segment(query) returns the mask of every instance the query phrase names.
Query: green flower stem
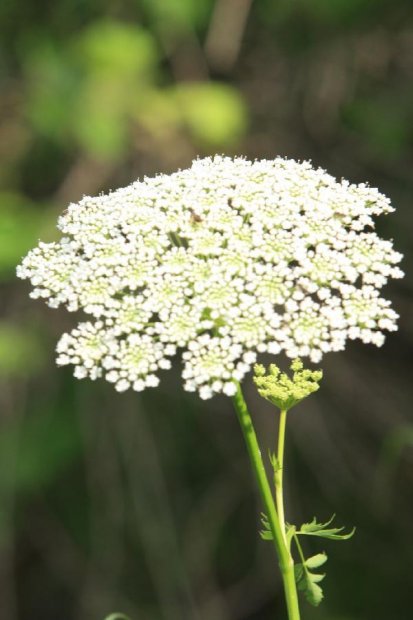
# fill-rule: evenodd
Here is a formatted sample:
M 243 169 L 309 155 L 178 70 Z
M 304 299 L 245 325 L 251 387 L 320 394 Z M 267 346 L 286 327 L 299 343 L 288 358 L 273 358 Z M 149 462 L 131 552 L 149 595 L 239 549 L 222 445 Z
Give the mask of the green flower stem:
M 294 540 L 296 544 L 299 555 L 304 569 L 306 568 L 305 562 L 306 562 L 303 551 L 301 545 L 299 541 L 299 538 L 295 532 L 293 535 Z
M 280 417 L 278 439 L 277 462 L 277 470 L 275 473 L 275 483 L 276 503 L 279 520 L 282 532 L 283 532 L 285 544 L 287 545 L 284 508 L 283 487 L 284 448 L 287 412 L 287 410 L 280 410 Z
M 242 393 L 241 386 L 237 383 L 237 392 L 232 399 L 235 407 L 250 457 L 251 462 L 268 518 L 281 570 L 287 606 L 289 620 L 300 620 L 297 591 L 294 572 L 294 564 L 285 535 L 285 524 L 280 522 L 280 518 L 276 508 L 266 473 L 252 420 Z M 285 422 L 283 436 L 285 435 Z M 282 449 L 284 439 L 282 437 Z

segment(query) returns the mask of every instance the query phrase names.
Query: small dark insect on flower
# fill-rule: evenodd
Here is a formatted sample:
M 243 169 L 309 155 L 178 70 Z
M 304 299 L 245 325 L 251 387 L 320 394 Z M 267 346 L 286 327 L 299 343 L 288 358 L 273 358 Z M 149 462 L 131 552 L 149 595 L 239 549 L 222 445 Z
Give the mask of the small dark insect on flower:
M 190 220 L 192 224 L 194 224 L 199 223 L 203 221 L 201 217 L 191 209 L 190 210 Z

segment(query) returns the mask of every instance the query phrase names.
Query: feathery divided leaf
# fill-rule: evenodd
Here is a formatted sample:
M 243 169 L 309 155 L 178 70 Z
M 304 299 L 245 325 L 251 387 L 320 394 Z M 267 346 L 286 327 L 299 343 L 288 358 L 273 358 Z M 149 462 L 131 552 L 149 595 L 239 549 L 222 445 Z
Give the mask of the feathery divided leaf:
M 335 515 L 333 515 L 330 520 L 324 523 L 317 523 L 315 516 L 312 521 L 308 523 L 304 523 L 299 530 L 296 531 L 297 535 L 317 536 L 320 537 L 333 540 L 346 540 L 351 538 L 355 532 L 355 527 L 348 533 L 340 533 L 345 529 L 344 527 L 334 528 L 327 527 L 334 521 Z
M 303 577 L 298 584 L 298 589 L 304 593 L 304 595 L 309 603 L 314 606 L 318 606 L 320 604 L 324 597 L 322 589 L 317 582 L 324 578 L 324 575 L 318 575 L 307 571 L 303 573 Z
M 320 604 L 324 597 L 322 589 L 319 584 L 324 579 L 325 574 L 313 572 L 313 570 L 318 568 L 325 564 L 327 560 L 327 556 L 323 551 L 305 560 L 298 538 L 299 535 L 316 536 L 332 540 L 346 540 L 350 538 L 354 535 L 355 527 L 349 533 L 342 533 L 345 527 L 330 527 L 335 517 L 335 514 L 326 523 L 318 523 L 315 516 L 311 522 L 303 524 L 299 530 L 294 525 L 286 524 L 286 530 L 288 543 L 288 547 L 293 537 L 301 556 L 303 562 L 295 564 L 294 568 L 296 581 L 298 588 L 304 595 L 307 600 L 311 605 L 316 606 Z M 263 528 L 260 532 L 261 538 L 265 540 L 272 540 L 273 536 L 267 514 L 261 513 L 261 520 Z M 276 468 L 276 462 L 273 463 L 274 471 Z
M 273 536 L 268 518 L 266 514 L 265 513 L 261 513 L 261 521 L 263 529 L 259 532 L 262 539 L 265 540 L 273 540 Z
M 356 530 L 355 526 L 349 533 L 341 533 L 345 529 L 344 527 L 332 528 L 327 527 L 334 521 L 335 515 L 333 515 L 330 520 L 324 523 L 317 523 L 315 516 L 312 521 L 308 523 L 304 523 L 298 530 L 294 525 L 286 524 L 287 536 L 290 532 L 290 537 L 295 534 L 299 535 L 314 536 L 332 540 L 348 540 L 353 536 Z M 261 521 L 263 528 L 260 532 L 260 536 L 265 540 L 272 540 L 273 536 L 268 519 L 265 513 L 261 513 Z
M 311 522 L 303 524 L 300 529 L 291 530 L 293 526 L 289 526 L 302 559 L 302 563 L 295 566 L 295 575 L 298 589 L 303 592 L 308 602 L 317 607 L 321 602 L 323 598 L 323 592 L 319 584 L 326 575 L 323 574 L 311 572 L 324 564 L 327 560 L 327 556 L 324 552 L 315 555 L 305 560 L 303 554 L 299 540 L 299 535 L 316 536 L 333 540 L 345 540 L 351 538 L 355 532 L 355 528 L 348 533 L 342 533 L 345 527 L 330 527 L 336 515 L 333 515 L 330 520 L 324 523 L 318 523 L 315 516 Z
M 324 553 L 320 553 L 307 559 L 303 563 L 295 565 L 295 577 L 299 591 L 302 591 L 308 602 L 314 606 L 318 606 L 321 602 L 323 598 L 323 592 L 321 588 L 318 584 L 324 579 L 325 575 L 318 573 L 314 573 L 309 569 L 314 569 L 319 567 L 327 561 L 327 555 Z

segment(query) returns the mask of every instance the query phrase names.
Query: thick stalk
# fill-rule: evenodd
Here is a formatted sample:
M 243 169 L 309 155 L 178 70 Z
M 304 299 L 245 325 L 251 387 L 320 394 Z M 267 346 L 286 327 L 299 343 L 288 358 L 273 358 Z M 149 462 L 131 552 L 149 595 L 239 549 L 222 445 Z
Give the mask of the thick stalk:
M 300 620 L 296 583 L 294 573 L 294 564 L 285 536 L 285 526 L 282 528 L 266 473 L 252 420 L 239 384 L 237 384 L 237 393 L 233 396 L 233 401 L 245 440 L 253 469 L 264 505 L 271 530 L 281 570 L 287 606 L 289 620 Z

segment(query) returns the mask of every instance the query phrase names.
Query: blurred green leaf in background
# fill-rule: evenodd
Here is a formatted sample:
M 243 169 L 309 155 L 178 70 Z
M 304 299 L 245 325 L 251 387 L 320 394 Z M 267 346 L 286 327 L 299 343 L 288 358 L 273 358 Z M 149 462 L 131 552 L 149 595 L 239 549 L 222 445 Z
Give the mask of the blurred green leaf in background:
M 81 148 L 91 156 L 112 161 L 119 160 L 133 145 L 133 136 L 142 124 L 150 131 L 157 131 L 146 120 L 153 101 L 157 102 L 155 108 L 160 114 L 159 122 L 161 126 L 165 119 L 161 112 L 166 111 L 168 122 L 177 133 L 181 127 L 186 128 L 194 140 L 211 147 L 222 148 L 238 141 L 245 133 L 247 111 L 240 94 L 232 86 L 212 82 L 182 84 L 175 89 L 165 86 L 160 65 L 161 54 L 155 37 L 141 26 L 107 20 L 96 22 L 79 33 L 64 46 L 48 41 L 33 42 L 25 51 L 25 70 L 27 78 L 27 116 L 35 130 L 64 145 Z
M 0 192 L 0 277 L 14 277 L 16 265 L 21 258 L 33 245 L 42 236 L 46 235 L 48 231 L 50 214 L 44 211 L 40 208 L 34 209 L 31 201 L 22 195 L 5 191 L 7 192 Z

